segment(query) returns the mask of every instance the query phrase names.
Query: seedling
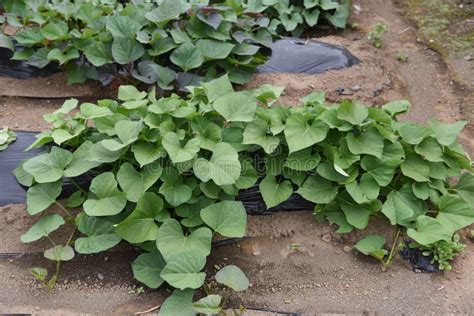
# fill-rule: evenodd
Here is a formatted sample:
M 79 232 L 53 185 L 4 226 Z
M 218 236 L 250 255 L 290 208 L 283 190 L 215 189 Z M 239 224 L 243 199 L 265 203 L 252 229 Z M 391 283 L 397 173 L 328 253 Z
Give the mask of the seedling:
M 388 28 L 385 24 L 381 23 L 377 23 L 377 24 L 373 26 L 372 30 L 368 35 L 368 41 L 373 44 L 376 48 L 380 48 L 382 45 L 382 40 L 383 34 L 387 32 Z
M 395 56 L 397 60 L 403 63 L 408 62 L 409 57 L 405 54 L 401 52 L 397 52 Z

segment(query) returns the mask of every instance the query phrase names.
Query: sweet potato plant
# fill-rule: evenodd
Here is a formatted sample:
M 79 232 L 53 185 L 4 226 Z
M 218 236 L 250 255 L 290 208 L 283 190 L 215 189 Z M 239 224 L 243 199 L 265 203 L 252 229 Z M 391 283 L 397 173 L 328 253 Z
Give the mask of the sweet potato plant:
M 407 101 L 390 102 L 381 108 L 367 107 L 354 101 L 332 104 L 325 101 L 324 93 L 315 92 L 303 98 L 299 107 L 282 107 L 278 100 L 283 88 L 266 85 L 254 90 L 234 92 L 228 76 L 201 85 L 188 87 L 189 95 L 157 98 L 154 90 L 148 93 L 131 86 L 120 86 L 118 99 L 79 104 L 78 100 L 68 99 L 60 109 L 44 117 L 54 127 L 40 134 L 32 147 L 47 146 L 47 152 L 22 163 L 15 171 L 18 181 L 29 188 L 27 194 L 27 211 L 39 221 L 21 237 L 24 242 L 32 242 L 48 236 L 63 225 L 74 226 L 73 232 L 67 240 L 53 241 L 52 248 L 45 251 L 46 257 L 59 263 L 73 258 L 75 253 L 88 254 L 105 251 L 121 243 L 129 243 L 144 250 L 132 264 L 135 278 L 152 289 L 166 284 L 176 289 L 162 307 L 161 315 L 172 315 L 175 310 L 185 311 L 190 315 L 204 310 L 218 313 L 221 300 L 215 293 L 193 305 L 193 291 L 203 286 L 209 276 L 203 271 L 214 237 L 236 238 L 245 236 L 247 216 L 242 203 L 234 200 L 239 191 L 258 185 L 267 207 L 273 207 L 285 201 L 295 192 L 317 205 L 314 210 L 315 215 L 337 225 L 340 233 L 366 228 L 372 217 L 383 217 L 392 225 L 397 237 L 410 238 L 416 247 L 443 249 L 458 244 L 454 233 L 474 222 L 474 178 L 470 159 L 455 140 L 466 122 L 448 124 L 430 120 L 427 126 L 397 120 L 397 116 L 410 108 Z M 359 242 L 358 249 L 383 261 L 386 266 L 390 265 L 396 247 L 386 247 L 384 237 L 371 235 Z M 246 290 L 248 281 L 240 269 L 230 264 L 217 273 L 215 280 L 235 290 Z M 89 188 L 77 185 L 77 190 L 65 203 L 58 200 L 65 177 L 74 183 L 81 176 L 92 177 Z M 42 215 L 53 203 L 59 207 L 59 214 Z

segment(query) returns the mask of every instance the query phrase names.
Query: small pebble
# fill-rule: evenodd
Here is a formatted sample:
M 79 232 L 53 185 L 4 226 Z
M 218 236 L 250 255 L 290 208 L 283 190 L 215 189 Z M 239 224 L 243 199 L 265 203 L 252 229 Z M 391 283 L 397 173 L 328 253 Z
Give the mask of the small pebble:
M 357 91 L 361 90 L 361 87 L 358 85 L 356 85 L 352 87 L 351 90 L 353 91 Z
M 322 236 L 322 240 L 325 242 L 330 243 L 332 239 L 331 235 L 330 234 L 326 234 Z
M 344 252 L 348 253 L 352 251 L 352 247 L 348 246 L 344 246 L 343 249 Z
M 473 60 L 473 57 L 469 55 L 467 56 L 466 56 L 463 58 L 467 61 L 469 61 Z
M 104 277 L 100 272 L 97 276 L 99 279 L 100 280 L 102 281 L 104 278 Z

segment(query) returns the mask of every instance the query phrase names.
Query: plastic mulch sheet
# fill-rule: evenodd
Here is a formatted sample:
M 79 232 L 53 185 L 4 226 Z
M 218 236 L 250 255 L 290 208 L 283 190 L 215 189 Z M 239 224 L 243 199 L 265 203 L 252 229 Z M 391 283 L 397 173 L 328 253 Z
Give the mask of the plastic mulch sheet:
M 345 48 L 335 45 L 312 40 L 307 40 L 296 38 L 286 38 L 277 41 L 272 44 L 271 49 L 272 53 L 270 59 L 264 64 L 257 68 L 259 73 L 292 73 L 319 74 L 331 70 L 337 70 L 353 66 L 361 62 Z

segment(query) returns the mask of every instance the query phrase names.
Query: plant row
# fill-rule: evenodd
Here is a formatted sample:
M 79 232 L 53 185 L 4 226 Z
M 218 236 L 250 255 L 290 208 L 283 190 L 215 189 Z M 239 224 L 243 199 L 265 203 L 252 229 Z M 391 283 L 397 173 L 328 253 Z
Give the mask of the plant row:
M 263 53 L 262 47 L 269 47 L 275 37 L 292 32 L 300 33 L 318 22 L 320 16 L 338 27 L 344 27 L 349 13 L 349 3 L 340 4 L 334 0 L 291 1 L 248 0 L 225 1 L 163 0 L 158 2 L 140 1 L 125 4 L 112 0 L 78 1 L 37 1 L 7 0 L 2 2 L 4 13 L 0 18 L 4 31 L 7 25 L 16 30 L 11 36 L 0 31 L 0 46 L 16 51 L 11 59 L 25 62 L 40 69 L 51 63 L 57 63 L 67 70 L 69 83 L 80 83 L 90 79 L 108 83 L 116 77 L 132 77 L 147 84 L 157 84 L 162 90 L 172 90 L 227 74 L 232 82 L 241 84 L 249 80 L 255 69 L 267 59 L 268 55 Z
M 324 94 L 315 92 L 301 99 L 301 107 L 280 107 L 278 99 L 284 88 L 265 85 L 255 90 L 235 92 L 228 76 L 189 88 L 190 94 L 185 98 L 174 95 L 157 99 L 154 90 L 148 93 L 131 86 L 120 86 L 118 99 L 79 104 L 77 100 L 67 100 L 61 108 L 44 117 L 54 127 L 39 134 L 32 148 L 45 145 L 51 146 L 48 152 L 23 162 L 15 171 L 18 181 L 29 188 L 27 194 L 27 212 L 42 218 L 21 238 L 26 243 L 46 237 L 62 225 L 74 226 L 79 231 L 45 252 L 46 257 L 58 262 L 73 259 L 74 253 L 89 254 L 104 251 L 122 242 L 142 248 L 144 252 L 132 264 L 135 278 L 153 289 L 165 283 L 177 290 L 162 307 L 183 304 L 192 315 L 192 290 L 200 288 L 205 283 L 206 275 L 203 271 L 215 235 L 230 238 L 241 237 L 245 235 L 247 216 L 242 203 L 234 200 L 239 191 L 257 185 L 268 209 L 278 205 L 295 193 L 316 204 L 315 215 L 337 225 L 339 233 L 348 233 L 355 229 L 365 229 L 372 217 L 383 217 L 392 224 L 397 236 L 408 236 L 416 247 L 437 253 L 448 248 L 453 256 L 461 250 L 454 233 L 474 222 L 474 177 L 471 173 L 471 162 L 455 139 L 465 123 L 445 124 L 431 120 L 427 127 L 411 122 L 399 122 L 396 117 L 410 107 L 407 101 L 390 102 L 381 108 L 370 108 L 353 101 L 331 104 L 326 102 Z M 370 235 L 358 243 L 357 249 L 390 265 L 394 250 L 388 253 L 383 236 Z M 89 189 L 78 187 L 63 206 L 58 201 L 64 177 L 75 183 L 77 177 L 86 175 L 93 177 Z M 216 280 L 239 291 L 246 288 L 247 280 L 238 268 L 232 266 L 216 276 Z M 54 203 L 59 214 L 43 215 L 44 211 Z M 441 256 L 440 266 L 449 268 L 446 256 Z M 83 209 L 77 216 L 71 208 Z

